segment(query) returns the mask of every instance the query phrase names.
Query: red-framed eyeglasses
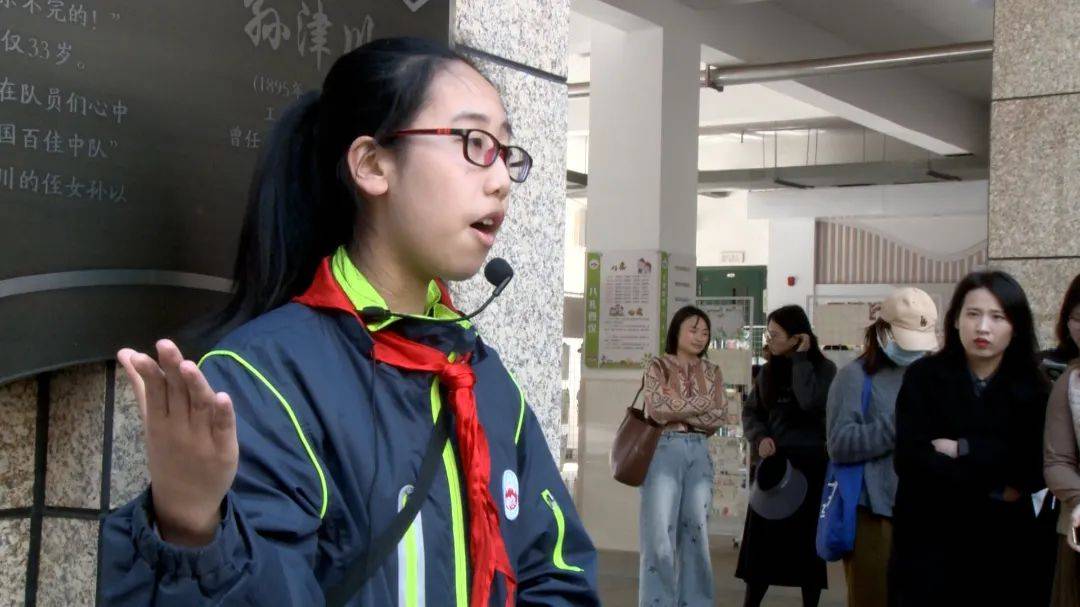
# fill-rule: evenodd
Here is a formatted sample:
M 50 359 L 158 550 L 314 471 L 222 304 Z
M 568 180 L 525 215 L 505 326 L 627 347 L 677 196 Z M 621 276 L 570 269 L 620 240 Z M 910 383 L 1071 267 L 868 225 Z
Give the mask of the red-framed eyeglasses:
M 503 145 L 493 133 L 478 129 L 433 128 L 435 129 L 410 129 L 398 131 L 387 136 L 386 140 L 407 136 L 433 135 L 438 136 L 459 136 L 462 140 L 464 157 L 469 163 L 482 167 L 492 166 L 500 157 L 506 165 L 511 180 L 516 183 L 523 183 L 528 176 L 532 165 L 532 156 L 521 147 Z

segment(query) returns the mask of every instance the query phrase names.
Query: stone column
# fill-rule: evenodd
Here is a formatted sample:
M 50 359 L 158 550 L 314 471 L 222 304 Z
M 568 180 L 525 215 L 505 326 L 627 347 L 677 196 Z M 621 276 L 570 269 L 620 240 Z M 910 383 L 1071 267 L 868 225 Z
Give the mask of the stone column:
M 645 22 L 630 30 L 597 21 L 591 31 L 589 154 L 589 197 L 587 211 L 587 244 L 589 251 L 650 250 L 695 256 L 696 252 L 697 197 L 696 186 L 700 84 L 697 79 L 701 45 L 681 32 Z M 638 550 L 639 492 L 615 481 L 610 474 L 609 452 L 613 436 L 640 384 L 642 370 L 582 369 L 582 404 L 579 416 L 580 467 L 578 473 L 578 505 L 587 528 L 597 548 L 630 551 Z M 668 319 L 660 319 L 665 331 Z
M 991 129 L 989 216 L 989 254 L 992 266 L 1011 272 L 1023 285 L 1031 301 L 1042 346 L 1047 348 L 1056 343 L 1052 333 L 1062 299 L 1070 280 L 1080 271 L 1080 59 L 1080 0 L 996 0 Z
M 523 147 L 535 158 L 532 172 L 525 184 L 514 184 L 511 191 L 509 214 L 491 256 L 503 256 L 515 269 L 515 277 L 505 291 L 476 322 L 484 340 L 498 349 L 504 363 L 518 380 L 547 437 L 553 456 L 558 460 L 561 447 L 561 342 L 563 331 L 563 252 L 566 173 L 566 132 L 567 116 L 566 79 L 570 0 L 537 2 L 528 0 L 456 0 L 453 35 L 458 50 L 471 57 L 500 90 L 515 132 L 515 144 Z M 491 294 L 491 287 L 481 275 L 452 286 L 459 309 L 472 310 Z

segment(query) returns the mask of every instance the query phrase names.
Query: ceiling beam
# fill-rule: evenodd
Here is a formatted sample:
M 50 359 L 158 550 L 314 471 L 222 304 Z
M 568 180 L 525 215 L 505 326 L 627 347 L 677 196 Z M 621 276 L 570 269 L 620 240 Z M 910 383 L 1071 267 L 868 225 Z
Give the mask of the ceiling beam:
M 772 82 L 762 85 L 840 117 L 942 155 L 973 153 L 984 154 L 987 148 L 989 101 L 979 104 L 906 70 L 852 73 Z M 830 57 L 858 54 L 864 50 L 770 3 L 762 2 L 699 11 L 674 1 L 640 0 L 574 0 L 572 9 L 586 16 L 606 22 L 613 12 L 636 17 L 635 28 L 643 21 L 681 36 L 692 36 L 707 48 L 705 59 L 710 64 L 729 65 L 784 62 L 813 56 Z

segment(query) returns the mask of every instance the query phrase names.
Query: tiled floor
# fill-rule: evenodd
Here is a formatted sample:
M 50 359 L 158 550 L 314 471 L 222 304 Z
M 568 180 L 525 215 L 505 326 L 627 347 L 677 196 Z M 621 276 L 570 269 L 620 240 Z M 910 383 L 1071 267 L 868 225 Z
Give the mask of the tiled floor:
M 636 552 L 600 551 L 599 585 L 602 604 L 606 607 L 635 607 L 637 603 L 637 582 L 638 556 Z M 730 539 L 713 537 L 711 541 L 713 557 L 714 582 L 717 600 L 716 605 L 722 607 L 742 607 L 744 595 L 744 583 L 733 576 L 738 554 Z M 829 565 L 829 589 L 823 592 L 819 607 L 844 607 L 846 597 L 842 566 L 837 563 Z M 800 589 L 775 587 L 770 589 L 763 603 L 763 607 L 801 607 Z

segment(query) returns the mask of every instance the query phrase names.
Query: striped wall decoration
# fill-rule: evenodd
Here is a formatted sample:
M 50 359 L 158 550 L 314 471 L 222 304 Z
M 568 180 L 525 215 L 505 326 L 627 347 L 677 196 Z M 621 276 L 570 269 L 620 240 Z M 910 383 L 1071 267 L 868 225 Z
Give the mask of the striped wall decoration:
M 816 222 L 815 268 L 817 284 L 916 284 L 955 283 L 972 270 L 987 264 L 987 243 L 984 241 L 966 250 L 952 254 L 934 255 L 905 244 L 872 229 L 835 220 Z

